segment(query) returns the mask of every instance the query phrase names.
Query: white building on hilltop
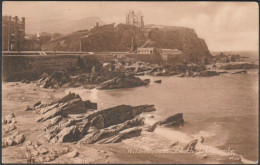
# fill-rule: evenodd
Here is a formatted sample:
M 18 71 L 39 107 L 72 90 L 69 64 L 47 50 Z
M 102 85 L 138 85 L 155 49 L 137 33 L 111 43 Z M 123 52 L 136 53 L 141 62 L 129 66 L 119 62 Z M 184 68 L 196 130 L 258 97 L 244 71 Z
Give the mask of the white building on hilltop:
M 142 28 L 144 27 L 144 23 L 143 16 L 141 13 L 142 12 L 137 12 L 139 13 L 135 14 L 134 11 L 130 10 L 128 14 L 126 16 L 126 24 L 128 25 L 132 25 Z

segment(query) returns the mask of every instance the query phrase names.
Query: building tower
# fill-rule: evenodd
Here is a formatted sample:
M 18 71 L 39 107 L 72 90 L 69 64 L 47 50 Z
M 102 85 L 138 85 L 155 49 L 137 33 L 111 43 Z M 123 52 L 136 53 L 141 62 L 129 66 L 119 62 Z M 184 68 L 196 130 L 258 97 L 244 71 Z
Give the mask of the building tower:
M 7 16 L 2 16 L 2 50 L 4 50 L 11 51 L 9 50 L 17 51 L 22 50 L 24 45 L 25 29 L 25 19 L 23 16 L 20 20 L 16 15 L 15 17 Z
M 137 27 L 144 28 L 144 21 L 143 16 L 140 11 L 136 14 L 135 13 L 133 10 L 129 10 L 129 12 L 126 16 L 126 24 L 129 25 L 133 25 Z

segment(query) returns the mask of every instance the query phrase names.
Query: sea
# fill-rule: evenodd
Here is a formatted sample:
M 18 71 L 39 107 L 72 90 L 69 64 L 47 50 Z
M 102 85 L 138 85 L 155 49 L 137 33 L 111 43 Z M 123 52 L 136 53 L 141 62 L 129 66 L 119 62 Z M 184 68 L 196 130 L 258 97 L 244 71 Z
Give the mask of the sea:
M 259 123 L 258 119 L 259 111 L 259 90 L 258 86 L 259 82 L 259 70 L 249 70 L 247 74 L 226 74 L 210 77 L 190 77 L 164 76 L 160 77 L 146 76 L 139 77 L 143 79 L 149 78 L 151 80 L 150 85 L 132 88 L 105 90 L 74 88 L 68 88 L 65 92 L 74 92 L 79 94 L 83 100 L 90 100 L 98 103 L 98 109 L 103 109 L 123 104 L 135 106 L 139 105 L 150 104 L 155 105 L 156 111 L 144 115 L 146 125 L 150 125 L 158 121 L 166 118 L 177 113 L 183 113 L 184 121 L 184 126 L 177 128 L 164 128 L 162 127 L 156 128 L 154 134 L 146 135 L 146 138 L 139 138 L 140 141 L 139 146 L 143 144 L 147 145 L 148 138 L 152 144 L 162 147 L 165 143 L 165 148 L 171 143 L 176 141 L 187 143 L 193 139 L 203 136 L 205 142 L 197 147 L 209 154 L 221 156 L 226 156 L 227 150 L 241 157 L 241 163 L 253 163 L 258 162 L 258 131 Z M 237 160 L 228 159 L 225 163 L 237 163 Z M 136 142 L 137 139 L 125 141 L 131 144 Z M 161 84 L 154 83 L 155 80 L 162 80 Z M 218 163 L 217 157 L 215 161 L 206 163 Z

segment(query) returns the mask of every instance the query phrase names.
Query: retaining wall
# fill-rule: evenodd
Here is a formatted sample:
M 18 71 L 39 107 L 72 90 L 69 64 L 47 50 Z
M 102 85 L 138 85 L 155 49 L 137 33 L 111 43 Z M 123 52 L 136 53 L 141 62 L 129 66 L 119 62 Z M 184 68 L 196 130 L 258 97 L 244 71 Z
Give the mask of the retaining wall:
M 38 79 L 41 74 L 45 72 L 47 73 L 51 73 L 55 71 L 66 71 L 73 67 L 80 67 L 80 65 L 84 64 L 87 72 L 91 72 L 92 65 L 99 65 L 99 64 L 112 59 L 112 55 L 59 55 L 33 56 L 29 55 L 15 56 L 8 56 L 2 55 L 2 81 L 19 81 L 23 79 L 34 80 Z

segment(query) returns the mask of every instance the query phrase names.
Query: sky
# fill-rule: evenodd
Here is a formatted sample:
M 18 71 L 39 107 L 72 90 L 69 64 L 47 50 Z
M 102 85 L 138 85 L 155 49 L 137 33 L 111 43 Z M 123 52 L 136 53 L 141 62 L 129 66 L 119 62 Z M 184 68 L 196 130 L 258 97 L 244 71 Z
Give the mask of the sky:
M 95 1 L 91 2 L 75 1 L 63 1 L 65 2 L 57 1 L 37 1 L 4 1 L 2 7 L 2 14 L 23 17 L 33 20 L 37 19 L 41 20 L 58 19 L 80 19 L 88 17 L 99 17 L 106 23 L 125 23 L 125 17 L 129 10 L 141 11 L 144 17 L 144 24 L 151 24 L 177 26 L 189 27 L 195 30 L 199 37 L 204 39 L 208 46 L 209 50 L 214 51 L 258 51 L 259 43 L 259 5 L 255 2 L 171 2 L 167 1 L 163 2 L 133 2 L 135 1 L 129 2 L 107 2 L 105 1 L 101 2 Z

